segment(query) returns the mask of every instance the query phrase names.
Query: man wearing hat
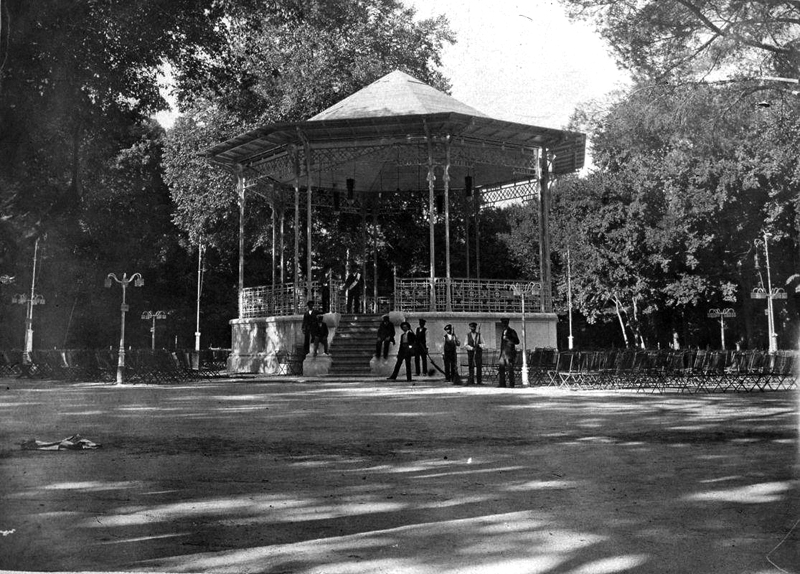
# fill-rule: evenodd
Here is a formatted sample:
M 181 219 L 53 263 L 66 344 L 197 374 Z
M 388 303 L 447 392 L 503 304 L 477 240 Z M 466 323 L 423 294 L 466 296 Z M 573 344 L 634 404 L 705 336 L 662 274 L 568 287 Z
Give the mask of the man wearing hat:
M 405 361 L 407 381 L 412 381 L 411 366 L 411 358 L 414 354 L 415 340 L 415 336 L 411 329 L 411 325 L 405 321 L 400 324 L 402 332 L 400 338 L 396 363 L 392 375 L 387 379 L 395 380 L 399 372 L 401 364 Z
M 477 325 L 476 321 L 469 323 L 469 331 L 466 338 L 465 345 L 468 357 L 468 378 L 467 385 L 471 385 L 477 383 L 477 385 L 482 385 L 482 350 L 484 345 L 480 331 L 476 331 Z M 477 378 L 475 376 L 477 368 Z
M 318 353 L 320 345 L 322 345 L 322 351 L 323 355 L 328 355 L 328 342 L 329 330 L 327 325 L 324 321 L 324 316 L 321 314 L 317 314 L 317 323 L 313 333 L 314 351 L 312 355 L 316 357 Z
M 515 387 L 514 374 L 514 366 L 516 359 L 516 345 L 519 344 L 519 339 L 515 330 L 509 326 L 510 319 L 504 317 L 501 321 L 503 327 L 500 344 L 499 371 L 499 387 L 506 387 L 506 373 L 508 376 L 508 387 Z
M 458 385 L 457 362 L 457 347 L 460 346 L 460 341 L 453 332 L 452 324 L 447 324 L 444 328 L 443 351 L 444 349 L 443 358 L 445 376 L 446 380 Z
M 379 358 L 388 359 L 389 344 L 395 342 L 395 329 L 393 324 L 391 323 L 389 315 L 384 315 L 378 329 L 375 352 L 375 357 Z
M 427 329 L 425 326 L 426 320 L 420 317 L 419 321 L 419 325 L 416 330 L 415 337 L 415 367 L 416 375 L 425 374 L 428 372 L 427 361 L 428 348 L 427 347 Z M 420 362 L 422 366 L 422 370 L 420 370 Z
M 317 314 L 314 308 L 314 301 L 307 301 L 307 309 L 303 315 L 301 327 L 304 337 L 303 351 L 305 355 L 308 355 L 310 350 L 310 344 L 313 338 L 313 333 L 316 327 L 317 321 Z
M 346 309 L 347 313 L 359 313 L 361 310 L 361 293 L 364 285 L 364 281 L 361 275 L 359 268 L 355 265 L 351 265 L 349 272 L 344 284 L 341 288 L 345 290 L 346 296 Z

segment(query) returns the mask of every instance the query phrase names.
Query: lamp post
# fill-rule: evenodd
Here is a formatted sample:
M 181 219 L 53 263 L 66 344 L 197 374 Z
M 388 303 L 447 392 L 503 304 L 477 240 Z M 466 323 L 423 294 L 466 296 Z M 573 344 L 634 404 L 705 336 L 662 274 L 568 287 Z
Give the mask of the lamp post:
M 123 375 L 125 364 L 125 349 L 124 345 L 125 329 L 125 315 L 128 310 L 128 306 L 126 303 L 126 290 L 129 283 L 134 282 L 134 286 L 141 287 L 144 285 L 144 281 L 140 273 L 136 272 L 129 278 L 125 272 L 120 280 L 114 273 L 109 273 L 105 281 L 105 287 L 109 288 L 113 285 L 112 281 L 116 282 L 122 286 L 121 323 L 121 332 L 119 349 L 118 354 L 118 363 L 116 381 L 117 385 L 123 383 Z
M 12 302 L 22 304 L 27 304 L 27 309 L 25 325 L 25 347 L 23 355 L 23 363 L 27 365 L 32 363 L 31 356 L 33 345 L 33 306 L 39 304 L 44 304 L 45 300 L 42 296 L 35 293 L 36 270 L 38 255 L 39 238 L 37 237 L 34 248 L 33 266 L 31 284 L 30 297 L 27 297 L 23 294 L 15 296 Z M 13 280 L 13 277 L 9 279 Z
M 23 358 L 23 364 L 29 364 L 32 362 L 31 355 L 33 348 L 33 330 L 32 326 L 33 318 L 33 305 L 45 305 L 45 298 L 39 294 L 32 293 L 32 295 L 20 294 L 15 295 L 12 299 L 12 303 L 27 305 L 26 318 L 25 340 Z
M 729 318 L 736 317 L 736 313 L 734 309 L 729 308 L 721 309 L 715 309 L 717 308 L 708 310 L 707 317 L 712 318 L 718 318 L 720 322 L 721 336 L 721 349 L 724 350 L 726 349 L 725 337 L 724 322 L 724 318 Z
M 568 313 L 568 323 L 569 327 L 568 344 L 568 349 L 572 350 L 574 341 L 573 332 L 572 309 L 571 273 L 571 258 L 570 249 L 568 246 L 567 251 L 567 291 Z
M 767 232 L 763 232 L 763 242 L 760 238 L 754 242 L 757 247 L 763 245 L 765 254 L 765 259 L 767 274 L 767 290 L 764 294 L 762 288 L 757 297 L 755 288 L 751 294 L 752 298 L 767 298 L 768 335 L 768 349 L 771 354 L 777 352 L 777 333 L 775 329 L 773 299 L 778 298 L 785 298 L 785 291 L 781 297 L 782 289 L 773 291 L 771 283 L 771 273 L 769 257 L 768 242 L 771 234 Z
M 202 288 L 203 267 L 202 263 L 205 250 L 205 245 L 201 243 L 198 249 L 198 269 L 197 290 L 196 313 L 195 349 L 196 353 L 200 351 L 200 340 L 201 336 L 200 327 L 200 304 Z
M 525 318 L 525 296 L 533 294 L 540 291 L 539 287 L 534 283 L 530 282 L 528 283 L 518 283 L 512 284 L 509 288 L 513 291 L 516 296 L 520 296 L 521 300 L 522 324 L 522 341 L 523 349 L 522 372 L 522 386 L 529 386 L 529 377 L 527 363 L 526 325 Z
M 156 324 L 156 320 L 163 320 L 167 318 L 167 313 L 161 310 L 153 312 L 148 310 L 142 313 L 141 318 L 143 320 L 152 320 L 151 333 L 151 349 L 155 351 L 155 340 Z

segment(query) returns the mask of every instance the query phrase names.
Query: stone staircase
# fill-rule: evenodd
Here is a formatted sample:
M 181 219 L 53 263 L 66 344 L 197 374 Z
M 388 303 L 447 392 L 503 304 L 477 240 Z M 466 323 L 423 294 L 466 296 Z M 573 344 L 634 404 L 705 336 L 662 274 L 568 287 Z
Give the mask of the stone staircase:
M 329 352 L 333 359 L 329 375 L 334 376 L 370 376 L 370 360 L 374 353 L 377 329 L 381 320 L 381 315 L 367 315 L 343 314 L 336 332 L 329 347 Z

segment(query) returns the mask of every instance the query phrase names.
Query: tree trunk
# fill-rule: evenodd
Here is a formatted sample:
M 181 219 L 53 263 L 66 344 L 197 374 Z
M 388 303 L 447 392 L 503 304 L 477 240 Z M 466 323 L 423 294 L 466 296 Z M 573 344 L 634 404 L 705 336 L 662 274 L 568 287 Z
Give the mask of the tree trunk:
M 621 305 L 619 300 L 614 296 L 614 301 L 617 315 L 622 333 L 625 348 L 629 348 L 629 342 L 626 328 L 624 320 L 622 316 Z

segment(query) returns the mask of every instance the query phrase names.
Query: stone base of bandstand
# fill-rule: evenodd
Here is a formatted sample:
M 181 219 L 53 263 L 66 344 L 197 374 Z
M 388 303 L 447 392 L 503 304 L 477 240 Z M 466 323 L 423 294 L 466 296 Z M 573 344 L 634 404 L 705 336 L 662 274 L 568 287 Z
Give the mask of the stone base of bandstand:
M 378 358 L 373 356 L 370 361 L 370 374 L 378 377 L 387 378 L 392 374 L 396 361 L 396 356 L 389 355 L 385 360 L 383 357 Z
M 308 354 L 303 362 L 302 369 L 303 376 L 310 377 L 320 377 L 328 375 L 332 364 L 332 357 L 328 354 L 319 354 L 315 356 L 312 354 Z
M 329 328 L 329 347 L 331 354 L 326 358 L 318 354 L 317 361 L 311 361 L 302 356 L 303 340 L 302 315 L 231 320 L 232 335 L 231 354 L 228 360 L 228 373 L 233 374 L 257 373 L 262 374 L 301 374 L 305 376 L 325 376 L 335 360 L 335 339 L 337 328 L 341 320 L 341 314 L 330 313 L 323 316 Z M 556 348 L 557 315 L 553 313 L 526 313 L 524 333 L 521 314 L 493 313 L 466 313 L 424 312 L 406 313 L 394 311 L 389 316 L 396 329 L 396 341 L 400 336 L 400 323 L 407 320 L 415 331 L 421 318 L 426 320 L 429 355 L 440 365 L 443 349 L 444 326 L 450 324 L 463 344 L 458 353 L 467 355 L 463 345 L 471 322 L 477 322 L 487 349 L 498 349 L 502 331 L 501 319 L 507 316 L 510 320 L 510 326 L 516 330 L 521 340 L 518 350 L 540 347 Z M 377 377 L 388 377 L 392 372 L 396 359 L 396 346 L 392 344 L 387 360 L 370 358 L 370 373 Z M 299 369 L 302 365 L 302 373 L 291 373 L 286 361 L 290 361 Z M 380 316 L 375 317 L 376 333 L 380 320 Z M 459 362 L 466 362 L 466 358 L 459 356 Z
M 323 355 L 321 346 L 315 359 L 312 352 L 303 356 L 304 335 L 302 331 L 302 315 L 236 319 L 230 321 L 232 334 L 231 351 L 227 364 L 227 369 L 230 374 L 261 374 L 278 375 L 282 374 L 312 376 L 324 376 L 329 372 L 333 359 L 332 355 Z M 329 329 L 329 346 L 340 320 L 340 314 L 329 313 L 322 316 Z

